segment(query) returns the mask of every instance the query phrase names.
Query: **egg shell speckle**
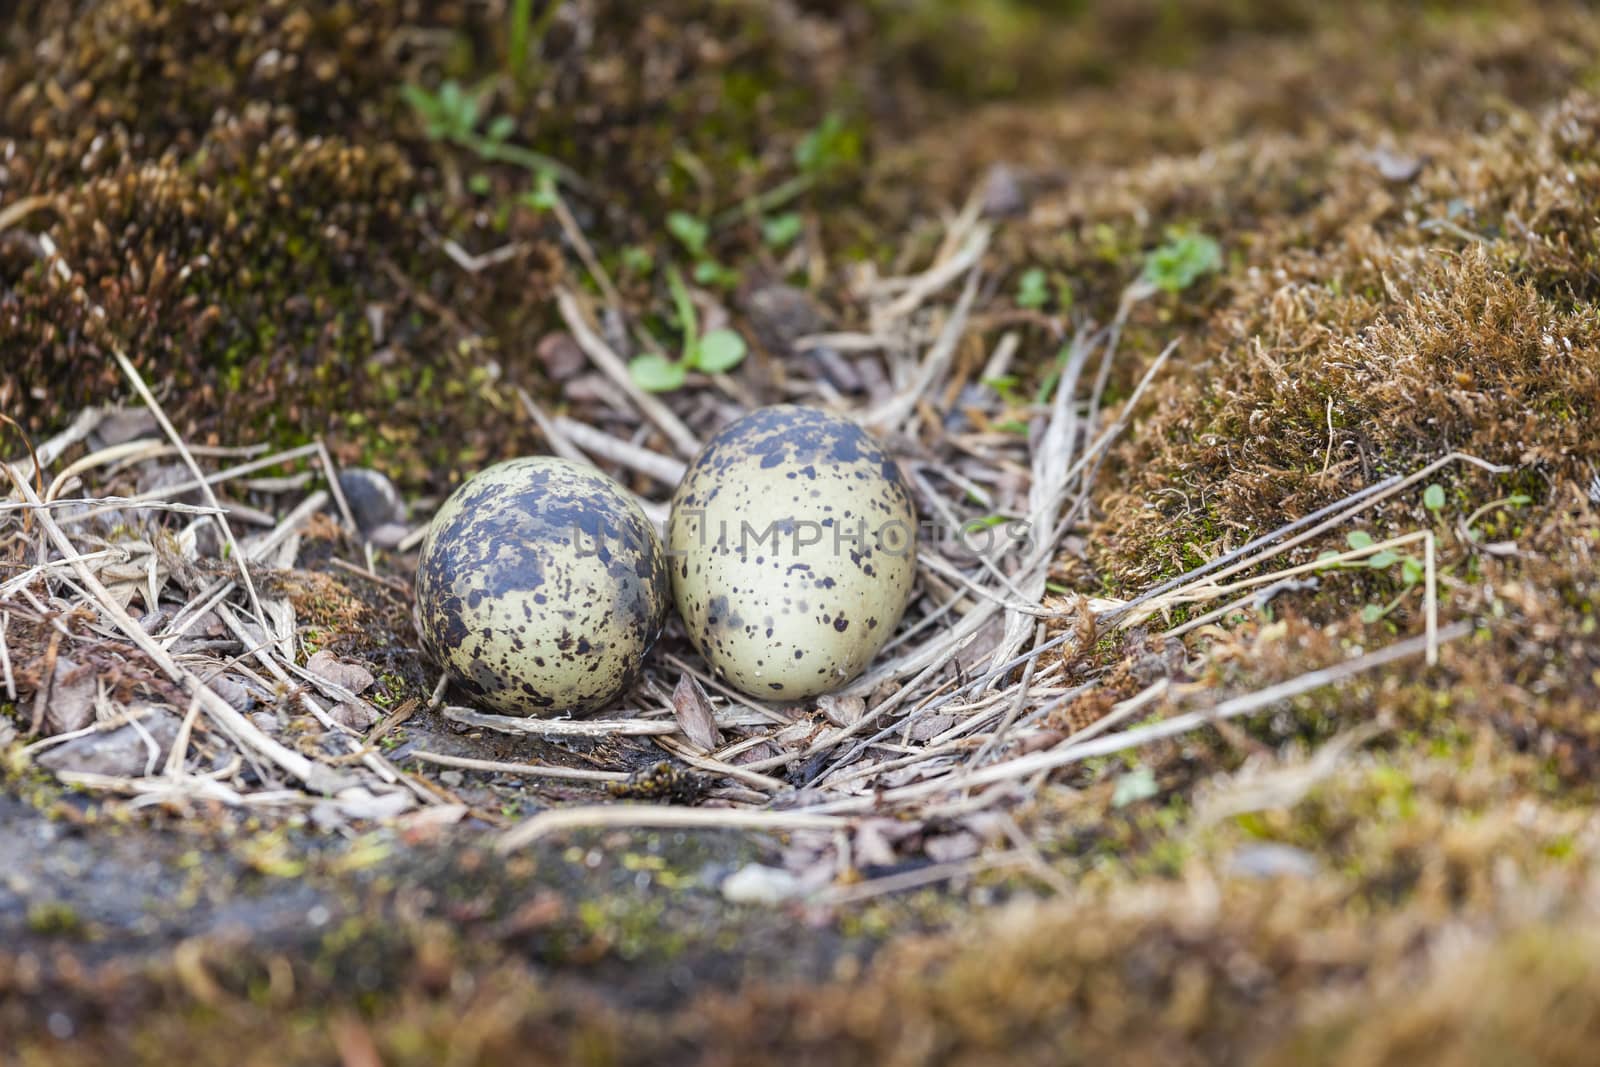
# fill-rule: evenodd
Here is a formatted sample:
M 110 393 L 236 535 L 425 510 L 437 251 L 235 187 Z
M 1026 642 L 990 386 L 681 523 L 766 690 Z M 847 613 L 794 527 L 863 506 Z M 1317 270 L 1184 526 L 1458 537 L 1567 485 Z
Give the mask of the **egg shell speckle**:
M 646 515 L 618 484 L 597 470 L 550 456 L 505 461 L 482 471 L 456 490 L 435 515 L 421 550 L 416 582 L 417 625 L 425 650 L 482 703 L 504 713 L 526 716 L 595 711 L 612 702 L 630 687 L 663 624 L 670 590 L 662 545 Z
M 692 463 L 673 499 L 667 534 L 674 599 L 690 637 L 707 662 L 732 685 L 752 696 L 782 700 L 801 699 L 835 690 L 857 676 L 886 644 L 909 602 L 915 578 L 916 516 L 911 494 L 896 464 L 876 441 L 850 420 L 816 409 L 786 405 L 760 409 L 718 431 Z

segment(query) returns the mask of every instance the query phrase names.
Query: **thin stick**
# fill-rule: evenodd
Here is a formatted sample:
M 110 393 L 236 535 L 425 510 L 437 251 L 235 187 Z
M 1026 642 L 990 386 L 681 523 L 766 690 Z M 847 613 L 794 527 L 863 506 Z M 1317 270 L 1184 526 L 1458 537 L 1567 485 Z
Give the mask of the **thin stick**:
M 560 226 L 594 280 L 608 306 L 619 315 L 622 311 L 623 303 L 620 295 L 606 269 L 595 254 L 591 245 L 560 193 L 556 192 L 552 199 L 552 208 Z
M 963 335 L 977 291 L 978 271 L 974 265 L 960 297 L 936 340 L 920 362 L 917 377 L 879 407 L 864 418 L 866 425 L 892 430 L 914 410 L 916 404 L 946 370 Z
M 1397 475 L 1365 488 L 1293 522 L 1254 539 L 1243 546 L 1164 583 L 1107 613 L 1112 618 L 1116 618 L 1173 589 L 1190 583 L 1200 577 L 1226 567 L 1217 577 L 1225 577 L 1254 565 L 1262 560 L 1244 558 L 1261 547 L 1313 524 L 1312 528 L 1274 549 L 1273 554 L 1281 553 L 1310 539 L 1425 478 L 1452 462 L 1468 462 L 1492 473 L 1503 473 L 1512 468 L 1493 464 L 1466 453 L 1452 452 L 1408 475 Z
M 631 776 L 625 773 L 514 762 L 491 761 L 417 750 L 407 754 L 405 758 L 447 767 L 498 773 L 518 774 L 553 779 L 613 783 L 626 782 Z
M 698 439 L 680 419 L 657 398 L 641 389 L 633 380 L 624 361 L 588 324 L 574 295 L 562 287 L 555 293 L 558 308 L 568 328 L 580 346 L 603 373 L 628 394 L 643 414 L 662 431 L 682 456 L 690 459 L 699 452 L 701 445 Z
M 527 718 L 483 713 L 464 707 L 448 705 L 441 710 L 445 718 L 458 723 L 503 733 L 555 737 L 663 736 L 679 732 L 675 721 L 630 719 L 622 720 L 582 720 Z
M 582 422 L 557 414 L 553 420 L 554 426 L 576 446 L 591 454 L 644 474 L 668 486 L 675 486 L 682 480 L 687 467 L 683 462 L 615 438 Z
M 926 299 L 974 266 L 981 258 L 988 246 L 991 232 L 987 226 L 975 228 L 958 251 L 926 272 L 910 279 L 903 294 L 874 317 L 875 324 L 891 322 L 904 318 L 916 310 Z
M 1439 658 L 1438 605 L 1436 570 L 1436 539 L 1434 533 L 1430 530 L 1425 533 L 1425 573 L 1424 610 L 1427 641 L 1427 652 L 1426 661 L 1429 666 L 1437 665 Z
M 503 834 L 494 846 L 501 853 L 514 851 L 552 833 L 568 830 L 620 827 L 667 829 L 740 829 L 773 831 L 847 828 L 850 822 L 831 815 L 802 812 L 670 807 L 662 805 L 625 804 L 568 807 L 539 813 Z
M 7 641 L 7 633 L 9 625 L 10 615 L 9 611 L 0 612 L 0 672 L 3 672 L 3 679 L 8 701 L 14 704 L 17 699 L 17 695 Z
M 780 792 L 790 788 L 787 782 L 714 758 L 703 756 L 690 751 L 685 745 L 671 737 L 661 736 L 654 739 L 656 743 L 678 759 L 694 767 L 743 782 L 755 788 L 769 793 Z
M 319 436 L 314 443 L 322 467 L 332 495 L 348 530 L 358 536 L 360 531 L 344 493 L 338 475 L 338 471 L 324 440 Z

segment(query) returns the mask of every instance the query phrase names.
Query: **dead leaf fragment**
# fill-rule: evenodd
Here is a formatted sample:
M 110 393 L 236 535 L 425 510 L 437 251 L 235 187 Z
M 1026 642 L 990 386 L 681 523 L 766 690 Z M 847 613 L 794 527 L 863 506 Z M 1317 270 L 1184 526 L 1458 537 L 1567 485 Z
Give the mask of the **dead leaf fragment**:
M 818 708 L 828 720 L 836 726 L 845 727 L 853 725 L 860 720 L 865 711 L 865 699 L 859 696 L 842 696 L 835 694 L 826 694 L 817 699 Z
M 371 672 L 361 665 L 341 660 L 325 650 L 320 650 L 308 659 L 305 666 L 306 670 L 317 677 L 357 694 L 372 686 L 375 680 Z
M 672 697 L 675 716 L 681 730 L 691 745 L 702 751 L 709 752 L 721 745 L 722 739 L 714 718 L 708 698 L 699 683 L 690 675 L 684 674 L 676 685 Z

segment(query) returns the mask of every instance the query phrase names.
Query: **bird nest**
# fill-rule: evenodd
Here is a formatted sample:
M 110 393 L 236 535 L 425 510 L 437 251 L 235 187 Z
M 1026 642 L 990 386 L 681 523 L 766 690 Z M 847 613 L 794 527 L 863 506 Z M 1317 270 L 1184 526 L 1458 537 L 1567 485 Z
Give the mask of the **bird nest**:
M 708 672 L 673 621 L 633 690 L 601 719 L 519 719 L 465 707 L 434 666 L 425 663 L 407 626 L 410 566 L 425 521 L 380 529 L 354 511 L 323 443 L 274 452 L 255 444 L 206 448 L 183 440 L 132 361 L 111 347 L 140 407 L 96 409 L 6 468 L 10 492 L 0 510 L 0 682 L 14 715 L 0 729 L 21 734 L 18 759 L 129 806 L 218 804 L 347 820 L 480 820 L 499 827 L 501 847 L 515 848 L 560 827 L 619 825 L 740 827 L 813 832 L 866 853 L 888 848 L 912 826 L 1006 812 L 1065 766 L 1187 733 L 1405 657 L 1430 658 L 1463 628 L 1438 625 L 1430 530 L 1275 569 L 1273 561 L 1454 462 L 1483 463 L 1454 455 L 1367 488 L 1124 602 L 1073 592 L 1073 569 L 1103 461 L 1179 340 L 1156 357 L 1132 393 L 1113 407 L 1106 399 L 1125 317 L 1151 290 L 1135 282 L 1113 321 L 1060 336 L 1057 369 L 1037 395 L 1020 396 L 1010 374 L 1026 321 L 986 350 L 971 317 L 986 283 L 982 263 L 991 235 L 973 198 L 925 271 L 904 277 L 855 277 L 857 333 L 822 333 L 803 302 L 791 309 L 771 393 L 847 413 L 878 435 L 898 460 L 923 514 L 940 532 L 919 545 L 917 591 L 896 636 L 866 674 L 833 696 L 780 705 L 740 695 Z M 1255 692 L 1226 697 L 1187 682 L 1181 637 L 1328 570 L 1405 548 L 1424 562 L 1425 633 Z M 736 381 L 708 376 L 671 395 L 643 392 L 628 375 L 621 308 L 562 290 L 556 302 L 576 347 L 610 387 L 584 418 L 547 411 L 524 391 L 519 399 L 555 453 L 629 476 L 654 520 L 703 436 L 752 404 Z M 367 584 L 399 619 L 385 652 L 428 678 L 411 699 L 375 690 L 373 648 L 321 649 L 306 609 L 308 581 L 329 574 Z M 1090 653 L 1103 638 L 1138 629 L 1154 665 L 1131 697 L 1097 700 L 1106 677 Z M 516 816 L 485 810 L 455 792 L 466 774 L 516 777 L 554 788 Z M 493 736 L 529 754 L 516 761 L 432 750 L 410 731 L 426 715 L 460 736 Z M 1049 870 L 1022 839 L 984 859 Z M 948 864 L 971 858 L 952 845 Z M 912 876 L 939 877 L 940 862 Z

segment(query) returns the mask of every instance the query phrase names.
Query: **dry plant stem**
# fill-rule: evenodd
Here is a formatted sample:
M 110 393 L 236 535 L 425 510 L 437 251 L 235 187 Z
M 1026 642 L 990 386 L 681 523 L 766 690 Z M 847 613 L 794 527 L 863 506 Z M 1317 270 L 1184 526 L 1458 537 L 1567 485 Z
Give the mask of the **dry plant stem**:
M 688 460 L 700 451 L 700 441 L 662 401 L 639 388 L 633 381 L 625 362 L 588 324 L 575 297 L 566 289 L 558 288 L 556 292 L 557 306 L 569 330 L 579 345 L 601 371 L 624 391 L 641 411 L 671 442 L 680 455 Z
M 897 429 L 913 411 L 915 406 L 946 370 L 964 333 L 972 304 L 976 297 L 979 272 L 974 265 L 958 301 L 933 345 L 923 358 L 916 378 L 863 420 L 868 425 L 885 431 Z
M 326 504 L 329 498 L 326 491 L 318 490 L 301 502 L 271 531 L 254 544 L 246 557 L 252 561 L 263 560 Z M 224 579 L 191 598 L 170 621 L 162 634 L 163 646 L 169 645 L 189 629 L 233 591 L 237 584 L 230 579 Z
M 338 475 L 338 469 L 322 438 L 318 437 L 314 443 L 315 448 L 327 482 L 329 490 L 333 497 L 348 531 L 353 535 L 359 535 L 359 529 L 344 493 Z
M 1098 613 L 1097 618 L 1102 625 L 1118 624 L 1122 618 L 1156 598 L 1242 559 L 1263 546 L 1315 524 L 1316 528 L 1281 548 L 1292 547 L 1327 530 L 1435 472 L 1452 461 L 1468 462 L 1492 473 L 1503 473 L 1511 468 L 1496 465 L 1464 453 L 1451 453 L 1409 475 L 1397 475 L 1351 494 L 1286 525 L 1262 535 L 1241 547 L 1167 581 L 1128 602 Z M 954 696 L 981 689 L 1032 658 L 1066 644 L 1074 636 L 1069 632 L 1054 637 L 992 670 L 982 678 L 961 687 Z M 1221 577 L 1251 567 L 1283 549 L 1275 549 L 1269 553 L 1230 568 Z
M 1014 698 L 1010 701 L 1001 721 L 993 733 L 974 757 L 971 766 L 981 766 L 987 759 L 1003 742 L 1008 732 L 1019 716 L 1028 699 L 1030 687 L 1038 660 L 1033 658 L 1024 665 L 1022 678 L 1017 686 Z M 1043 640 L 1045 629 L 1043 623 L 1035 626 L 1034 641 Z
M 690 751 L 687 746 L 671 737 L 657 736 L 655 743 L 680 760 L 696 768 L 740 781 L 757 789 L 769 793 L 781 792 L 790 788 L 787 782 L 735 765 Z
M 29 444 L 30 456 L 16 465 L 20 473 L 29 480 L 34 480 L 37 474 L 52 463 L 69 448 L 83 440 L 97 428 L 105 417 L 105 410 L 91 407 L 79 413 L 68 427 L 35 449 Z
M 875 335 L 887 332 L 880 325 L 906 318 L 919 308 L 927 299 L 978 263 L 989 244 L 991 231 L 986 225 L 972 229 L 959 250 L 948 258 L 938 262 L 926 272 L 906 281 L 904 293 L 873 317 Z M 885 288 L 893 283 L 885 282 Z
M 588 465 L 589 458 L 571 442 L 538 405 L 524 387 L 518 386 L 516 391 L 525 411 L 534 422 L 555 454 L 571 462 Z
M 1274 584 L 1300 574 L 1322 571 L 1332 565 L 1375 556 L 1383 552 L 1421 541 L 1424 547 L 1424 602 L 1425 632 L 1428 640 L 1427 663 L 1431 666 L 1437 663 L 1437 641 L 1438 623 L 1435 555 L 1435 537 L 1431 529 L 1404 535 L 1268 574 L 1220 586 L 1214 584 L 1215 578 L 1204 579 L 1191 587 L 1181 587 L 1145 605 L 1138 614 L 1122 616 L 1115 626 L 1122 628 L 1134 625 L 1153 614 L 1179 604 L 1203 602 L 1240 590 Z M 1220 610 L 1225 612 L 1240 603 L 1236 601 Z
M 597 256 L 562 196 L 557 192 L 553 197 L 552 208 L 560 226 L 598 287 L 608 307 L 620 317 L 624 305 L 611 277 Z
M 12 703 L 16 703 L 17 697 L 7 638 L 10 619 L 10 611 L 0 612 L 0 674 L 3 674 L 3 679 L 7 700 Z
M 443 709 L 444 718 L 461 724 L 504 733 L 553 737 L 578 737 L 659 736 L 677 733 L 679 729 L 673 720 L 580 720 L 527 718 L 482 713 L 466 707 L 447 705 Z
M 154 641 L 116 601 L 86 565 L 79 563 L 74 566 L 81 581 L 94 596 L 100 608 L 126 636 L 170 678 L 192 695 L 221 729 L 315 792 L 331 794 L 347 784 L 344 776 L 285 747 L 264 733 L 192 673 L 176 662 L 167 651 Z M 75 547 L 45 509 L 35 512 L 46 534 L 64 556 L 76 555 Z M 40 499 L 8 464 L 6 470 L 25 498 L 37 504 Z
M 1092 337 L 1080 330 L 1075 336 L 1053 400 L 1051 418 L 1034 454 L 1031 469 L 1028 524 L 1032 532 L 1056 526 L 1068 487 L 1073 483 L 1067 472 L 1072 470 L 1079 429 L 1073 398 L 1081 372 L 1096 343 Z M 1035 605 L 1042 599 L 1055 543 L 1053 538 L 1025 560 L 1018 575 L 1026 590 L 1022 598 Z M 1030 621 L 1019 612 L 1008 610 L 1003 638 L 990 658 L 991 668 L 1013 657 L 1026 639 Z M 1081 495 L 1088 495 L 1087 479 L 1080 475 Z M 1109 344 L 1104 359 L 1108 365 L 1115 352 Z
M 610 783 L 626 782 L 630 776 L 626 773 L 511 762 L 492 761 L 414 750 L 406 758 L 440 766 L 496 773 L 516 774 L 553 779 Z
M 165 777 L 176 778 L 182 774 L 184 765 L 191 739 L 193 727 L 201 709 L 199 701 L 192 696 L 170 751 L 163 772 Z
M 1248 714 L 1310 691 L 1426 652 L 1427 637 L 1405 640 L 1361 657 L 1308 673 L 1251 694 L 1224 701 L 1207 710 L 1180 715 L 1150 726 L 1122 732 L 1099 740 L 1067 742 L 1051 750 L 1020 757 L 965 774 L 953 774 L 931 782 L 924 782 L 886 791 L 873 797 L 828 802 L 798 810 L 811 813 L 844 814 L 913 801 L 954 789 L 965 789 L 1027 777 L 1099 756 L 1112 754 L 1197 730 L 1217 720 Z M 1473 632 L 1471 622 L 1460 622 L 1439 633 L 1440 641 L 1453 640 Z
M 569 830 L 615 828 L 696 829 L 735 829 L 774 831 L 847 828 L 849 821 L 830 815 L 801 812 L 676 807 L 642 804 L 621 804 L 572 807 L 541 812 L 503 834 L 496 843 L 496 850 L 502 853 L 514 851 L 552 833 Z
M 25 746 L 21 750 L 22 755 L 31 757 L 34 753 L 47 750 L 63 743 L 99 733 L 105 733 L 144 718 L 157 709 L 147 706 L 124 711 L 110 719 L 95 722 L 83 728 L 42 738 Z
M 667 486 L 674 487 L 681 481 L 687 468 L 686 464 L 650 450 L 613 437 L 584 423 L 562 415 L 556 415 L 553 420 L 554 426 L 576 446 L 588 453 L 646 475 Z

